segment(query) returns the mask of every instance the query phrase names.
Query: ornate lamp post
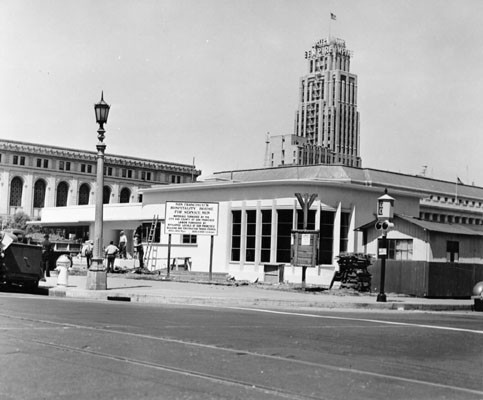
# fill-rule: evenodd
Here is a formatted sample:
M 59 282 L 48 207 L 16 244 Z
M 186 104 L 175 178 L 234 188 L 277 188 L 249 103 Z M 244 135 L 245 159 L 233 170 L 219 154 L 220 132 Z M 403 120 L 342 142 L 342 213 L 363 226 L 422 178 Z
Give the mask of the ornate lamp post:
M 87 273 L 87 290 L 107 290 L 107 273 L 104 268 L 103 263 L 103 198 L 104 176 L 104 155 L 106 146 L 103 142 L 105 135 L 104 125 L 107 121 L 110 107 L 104 100 L 102 91 L 100 102 L 94 105 L 96 121 L 99 125 L 98 133 L 97 154 L 96 200 L 95 207 L 95 230 L 94 251 L 91 266 Z

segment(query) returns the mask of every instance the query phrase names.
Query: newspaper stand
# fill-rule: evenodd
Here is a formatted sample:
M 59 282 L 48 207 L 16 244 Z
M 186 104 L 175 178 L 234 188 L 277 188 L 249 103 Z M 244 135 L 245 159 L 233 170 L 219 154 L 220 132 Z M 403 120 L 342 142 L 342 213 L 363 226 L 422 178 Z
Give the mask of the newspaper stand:
M 301 230 L 292 230 L 291 264 L 296 267 L 302 267 L 302 286 L 305 287 L 306 277 L 306 268 L 314 268 L 317 264 L 318 247 L 320 231 L 303 229 Z

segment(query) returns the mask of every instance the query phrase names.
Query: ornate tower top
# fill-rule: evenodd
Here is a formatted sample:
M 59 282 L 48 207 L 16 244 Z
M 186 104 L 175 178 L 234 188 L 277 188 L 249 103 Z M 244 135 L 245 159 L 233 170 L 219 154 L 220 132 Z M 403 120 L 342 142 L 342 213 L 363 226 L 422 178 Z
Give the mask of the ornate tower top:
M 324 70 L 329 70 L 338 69 L 349 72 L 350 62 L 350 58 L 354 55 L 352 51 L 346 48 L 346 44 L 344 40 L 337 38 L 330 38 L 328 39 L 322 39 L 315 43 L 310 50 L 305 52 L 305 57 L 309 62 L 309 72 L 316 72 Z

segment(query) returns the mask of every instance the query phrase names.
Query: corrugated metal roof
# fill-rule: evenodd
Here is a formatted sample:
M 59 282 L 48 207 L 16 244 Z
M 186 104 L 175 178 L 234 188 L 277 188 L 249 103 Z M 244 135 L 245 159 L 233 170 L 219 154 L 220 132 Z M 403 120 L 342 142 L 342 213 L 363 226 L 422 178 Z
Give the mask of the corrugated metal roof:
M 483 227 L 472 225 L 456 224 L 440 223 L 431 221 L 427 221 L 405 216 L 399 216 L 397 217 L 418 226 L 429 231 L 435 232 L 439 232 L 462 235 L 483 236 Z
M 433 232 L 438 232 L 461 235 L 479 236 L 483 236 L 483 226 L 469 225 L 458 224 L 442 223 L 430 221 L 423 220 L 408 216 L 399 215 L 395 215 L 396 225 L 397 223 L 397 219 L 401 219 L 409 223 L 420 227 L 426 230 Z M 377 221 L 375 218 L 374 220 L 361 226 L 356 228 L 357 231 L 362 231 L 370 227 L 373 227 Z
M 285 167 L 242 170 L 221 172 L 217 172 L 206 180 L 217 179 L 239 181 L 255 181 L 278 180 L 295 180 L 318 179 L 325 179 L 348 180 L 350 179 L 342 166 L 334 166 L 318 165 L 316 166 Z

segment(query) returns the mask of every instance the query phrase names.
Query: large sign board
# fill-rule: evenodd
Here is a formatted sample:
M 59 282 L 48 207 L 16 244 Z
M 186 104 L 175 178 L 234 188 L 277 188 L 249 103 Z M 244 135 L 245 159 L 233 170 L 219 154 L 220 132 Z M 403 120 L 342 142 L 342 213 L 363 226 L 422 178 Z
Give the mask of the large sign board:
M 170 234 L 210 235 L 214 236 L 218 234 L 218 203 L 186 202 L 166 202 L 165 223 L 165 233 Z
M 343 56 L 352 56 L 352 51 L 348 50 L 345 43 L 342 39 L 333 39 L 329 40 L 325 39 L 322 39 L 312 46 L 311 50 L 305 52 L 305 59 L 317 59 L 321 57 L 326 56 L 330 54 L 335 55 L 339 54 Z

